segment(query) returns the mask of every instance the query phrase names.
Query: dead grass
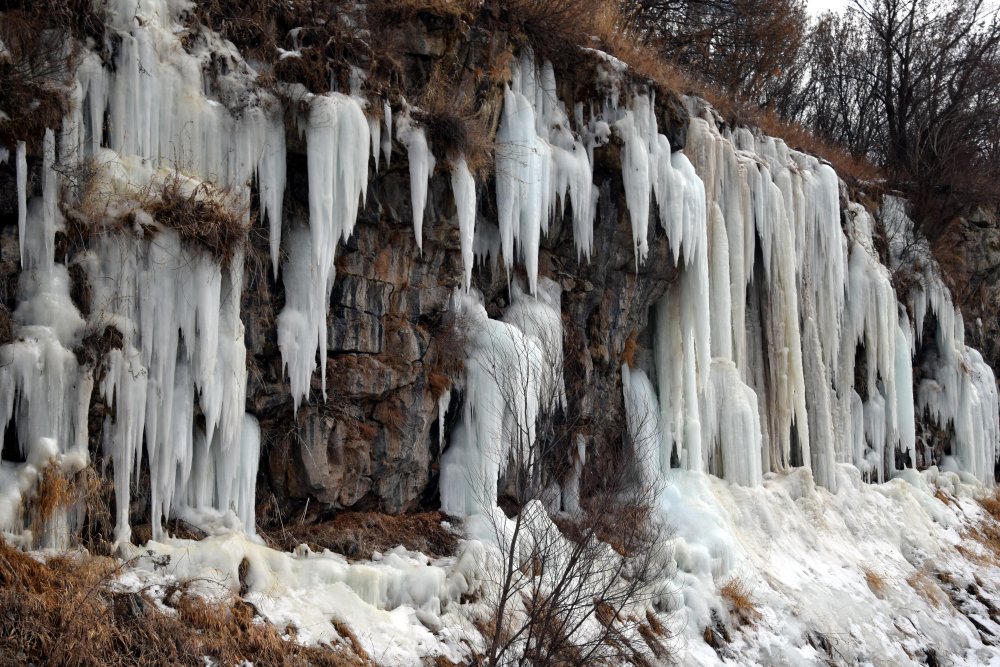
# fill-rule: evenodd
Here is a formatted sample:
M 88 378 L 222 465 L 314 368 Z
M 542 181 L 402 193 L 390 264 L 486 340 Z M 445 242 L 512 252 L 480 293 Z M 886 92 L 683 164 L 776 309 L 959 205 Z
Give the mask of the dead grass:
M 70 481 L 57 463 L 53 458 L 42 471 L 32 506 L 37 525 L 42 526 L 51 519 L 58 511 L 63 510 L 72 505 L 76 501 L 77 496 Z
M 246 245 L 252 222 L 247 220 L 246 211 L 241 210 L 235 203 L 229 193 L 218 190 L 206 182 L 201 183 L 186 193 L 179 177 L 168 181 L 151 201 L 144 203 L 143 207 L 158 223 L 177 232 L 183 241 L 200 246 L 209 252 L 222 266 L 227 267 L 235 257 Z
M 743 577 L 735 576 L 728 580 L 720 589 L 720 594 L 741 624 L 753 626 L 761 619 L 762 615 L 758 608 L 757 604 L 754 600 L 748 583 Z
M 333 623 L 336 632 L 349 643 L 353 651 L 363 662 L 367 663 L 371 662 L 371 659 L 353 631 L 344 623 L 338 620 L 334 620 Z
M 987 496 L 979 500 L 979 503 L 984 510 L 996 521 L 1000 521 L 1000 489 L 996 489 L 990 496 Z
M 638 330 L 633 330 L 625 341 L 622 356 L 623 361 L 631 367 L 635 367 L 635 358 L 639 348 L 638 341 Z
M 862 569 L 866 583 L 872 592 L 877 596 L 881 597 L 887 589 L 888 583 L 885 575 L 871 566 L 863 565 Z
M 451 72 L 443 60 L 433 71 L 429 82 L 419 102 L 419 107 L 414 113 L 414 118 L 425 127 L 432 150 L 448 163 L 453 163 L 461 157 L 465 158 L 468 167 L 478 179 L 484 180 L 493 168 L 493 144 L 488 121 L 481 110 L 477 110 L 470 90 L 467 94 L 458 86 L 462 71 Z
M 409 550 L 420 551 L 432 557 L 452 555 L 457 547 L 457 536 L 441 524 L 446 517 L 439 512 L 416 513 L 396 516 L 375 512 L 345 512 L 339 513 L 331 520 L 315 524 L 265 528 L 260 528 L 259 532 L 275 548 L 291 550 L 303 542 L 316 551 L 327 549 L 355 559 L 370 559 L 375 551 L 383 552 L 400 544 Z
M 941 590 L 928 570 L 922 567 L 915 570 L 906 580 L 908 585 L 922 597 L 935 607 L 940 607 L 947 602 L 947 597 Z
M 72 667 L 118 667 L 133 666 L 204 665 L 206 656 L 221 665 L 237 665 L 249 660 L 260 665 L 344 667 L 371 664 L 359 656 L 342 649 L 304 647 L 282 639 L 276 628 L 266 623 L 254 622 L 254 607 L 240 600 L 217 605 L 181 590 L 172 597 L 175 614 L 164 613 L 142 593 L 114 592 L 108 585 L 123 567 L 113 559 L 90 556 L 83 552 L 54 557 L 43 563 L 0 540 L 0 663 L 5 665 L 42 664 Z

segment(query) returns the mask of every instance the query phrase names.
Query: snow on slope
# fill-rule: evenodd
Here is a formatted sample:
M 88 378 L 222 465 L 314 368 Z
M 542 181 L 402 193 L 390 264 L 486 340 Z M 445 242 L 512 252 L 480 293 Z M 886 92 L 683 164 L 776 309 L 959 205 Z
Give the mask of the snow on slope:
M 656 613 L 673 635 L 667 643 L 678 665 L 924 665 L 930 650 L 943 665 L 1000 665 L 1000 649 L 984 642 L 1000 636 L 1000 554 L 986 550 L 970 536 L 987 517 L 973 497 L 984 492 L 974 478 L 931 469 L 874 485 L 863 482 L 856 467 L 839 466 L 838 494 L 816 485 L 805 468 L 766 476 L 761 486 L 745 487 L 700 472 L 674 471 L 661 497 L 662 511 L 675 533 L 666 551 L 676 562 L 676 572 Z M 197 542 L 175 538 L 131 548 L 135 561 L 118 585 L 162 597 L 168 584 L 191 580 L 196 591 L 214 600 L 235 595 L 240 589 L 239 566 L 244 557 L 248 562 L 245 599 L 278 628 L 295 627 L 297 642 L 334 643 L 341 641 L 333 621 L 345 623 L 382 665 L 419 665 L 424 657 L 443 656 L 456 661 L 483 647 L 474 621 L 490 619 L 487 595 L 490 541 L 466 540 L 455 557 L 433 560 L 398 547 L 370 562 L 349 563 L 339 554 L 310 552 L 304 545 L 291 554 L 269 550 L 235 531 Z M 719 590 L 735 578 L 743 582 L 761 618 L 743 626 Z M 715 650 L 704 639 L 705 626 L 730 637 Z

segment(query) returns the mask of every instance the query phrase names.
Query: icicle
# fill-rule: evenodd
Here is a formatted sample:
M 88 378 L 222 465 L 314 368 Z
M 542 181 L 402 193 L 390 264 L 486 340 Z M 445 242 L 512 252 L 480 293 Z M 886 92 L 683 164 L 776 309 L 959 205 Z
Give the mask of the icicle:
M 335 274 L 334 261 L 337 242 L 350 238 L 357 218 L 359 201 L 364 201 L 367 189 L 370 140 L 368 124 L 358 101 L 337 93 L 310 98 L 310 114 L 306 128 L 309 187 L 309 235 L 294 234 L 288 245 L 289 260 L 285 268 L 286 305 L 278 318 L 278 338 L 284 367 L 288 370 L 295 410 L 308 393 L 318 353 L 323 395 L 326 396 L 327 308 Z
M 459 423 L 452 434 L 450 445 L 442 456 L 440 489 L 443 512 L 463 517 L 496 507 L 497 482 L 510 457 L 516 466 L 529 467 L 535 462 L 535 426 L 539 413 L 550 410 L 565 402 L 562 373 L 562 335 L 558 285 L 543 279 L 538 299 L 524 294 L 516 284 L 512 302 L 504 321 L 491 320 L 475 295 L 465 295 L 461 300 L 461 309 L 469 324 L 471 336 L 465 370 L 465 398 Z
M 476 191 L 475 182 L 468 167 L 464 155 L 453 164 L 451 171 L 452 189 L 455 201 L 460 233 L 460 244 L 463 263 L 463 285 L 466 292 L 470 290 L 472 270 L 474 261 L 474 245 L 476 218 Z
M 16 176 L 18 211 L 18 228 L 21 264 L 23 267 L 25 260 L 24 252 L 25 240 L 25 233 L 27 210 L 27 175 L 26 152 L 26 145 L 24 141 L 18 141 L 16 147 Z
M 403 116 L 397 122 L 397 139 L 407 148 L 409 165 L 411 203 L 414 234 L 418 249 L 422 249 L 422 228 L 430 178 L 435 166 L 435 159 L 429 147 L 424 129 L 413 125 L 411 119 L 407 116 Z

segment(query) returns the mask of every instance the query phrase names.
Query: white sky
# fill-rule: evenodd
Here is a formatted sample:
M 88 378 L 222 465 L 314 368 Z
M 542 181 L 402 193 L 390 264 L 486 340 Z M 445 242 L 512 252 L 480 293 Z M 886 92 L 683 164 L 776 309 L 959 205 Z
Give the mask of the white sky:
M 807 10 L 810 16 L 816 16 L 828 10 L 840 12 L 848 5 L 850 0 L 807 0 Z

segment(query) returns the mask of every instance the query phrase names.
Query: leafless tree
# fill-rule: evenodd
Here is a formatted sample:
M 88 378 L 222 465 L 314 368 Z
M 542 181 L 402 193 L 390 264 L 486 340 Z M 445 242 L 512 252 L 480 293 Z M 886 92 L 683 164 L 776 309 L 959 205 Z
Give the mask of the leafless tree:
M 487 595 L 493 620 L 482 629 L 486 638 L 485 665 L 520 665 L 621 664 L 651 655 L 667 658 L 669 635 L 650 610 L 669 585 L 672 562 L 664 553 L 667 530 L 654 508 L 661 488 L 640 469 L 639 452 L 648 451 L 648 443 L 632 443 L 626 433 L 651 431 L 635 428 L 637 420 L 656 420 L 656 415 L 632 415 L 632 428 L 619 424 L 623 437 L 617 458 L 594 462 L 584 471 L 580 431 L 583 415 L 569 414 L 563 391 L 564 372 L 561 328 L 531 308 L 509 308 L 507 319 L 527 335 L 513 340 L 486 337 L 487 353 L 471 363 L 485 363 L 503 398 L 502 436 L 510 443 L 508 459 L 500 462 L 503 511 L 493 505 L 495 499 L 487 489 L 482 494 L 482 514 L 496 546 Z M 541 411 L 533 424 L 513 418 L 518 414 L 531 414 L 536 404 Z M 590 425 L 594 415 L 585 416 Z

